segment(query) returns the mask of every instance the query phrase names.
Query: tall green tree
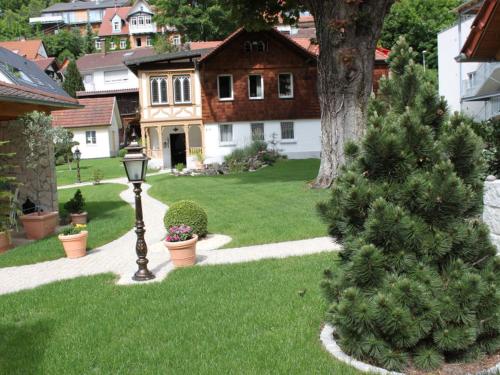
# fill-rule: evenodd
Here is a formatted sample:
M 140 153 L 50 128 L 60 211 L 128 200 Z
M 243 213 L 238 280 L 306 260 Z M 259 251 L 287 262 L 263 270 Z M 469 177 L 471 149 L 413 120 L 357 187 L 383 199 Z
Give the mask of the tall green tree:
M 460 117 L 447 118 L 446 104 L 415 62 L 417 56 L 402 38 L 390 54 L 391 78 L 381 81 L 381 94 L 371 103 L 367 133 L 359 144 L 349 144 L 346 151 L 350 160 L 334 184 L 330 201 L 320 205 L 320 213 L 328 225 L 330 234 L 342 241 L 344 247 L 334 267 L 326 272 L 322 287 L 329 303 L 328 320 L 336 327 L 339 343 L 343 350 L 357 358 L 392 370 L 403 371 L 411 362 L 421 370 L 434 370 L 446 361 L 465 361 L 475 359 L 485 353 L 493 354 L 500 349 L 500 259 L 490 241 L 488 228 L 480 219 L 482 208 L 482 141 Z
M 363 135 L 367 114 L 367 105 L 372 89 L 372 79 L 376 47 L 379 40 L 384 19 L 394 0 L 372 0 L 368 1 L 350 0 L 289 0 L 285 1 L 267 0 L 248 1 L 242 0 L 223 0 L 231 9 L 232 18 L 251 29 L 257 29 L 277 23 L 280 18 L 286 22 L 295 22 L 302 11 L 309 11 L 314 17 L 317 39 L 320 49 L 318 61 L 318 92 L 321 111 L 321 141 L 322 147 L 320 168 L 315 183 L 316 187 L 328 187 L 337 176 L 345 162 L 344 147 L 349 140 L 358 139 Z
M 394 45 L 399 36 L 404 36 L 411 47 L 420 54 L 418 58 L 421 62 L 423 58 L 422 53 L 426 51 L 425 55 L 426 63 L 430 68 L 437 68 L 437 34 L 445 28 L 453 24 L 457 20 L 457 15 L 451 11 L 461 3 L 461 0 L 401 0 L 396 2 L 385 20 L 380 42 L 384 47 L 389 48 Z
M 175 26 L 180 33 L 184 35 L 190 40 L 196 41 L 219 40 L 224 38 L 238 27 L 238 23 L 230 17 L 229 9 L 224 6 L 224 1 L 220 0 L 203 0 L 199 1 L 185 0 L 157 0 L 151 3 L 157 7 L 156 21 L 159 25 L 168 26 Z
M 74 58 L 78 58 L 83 53 L 84 41 L 78 29 L 74 29 L 70 31 L 66 30 L 62 30 L 56 34 L 45 35 L 43 38 L 44 44 L 47 50 L 48 55 L 58 57 L 58 61 L 62 52 L 67 51 L 71 53 Z M 67 52 L 65 52 L 67 57 Z
M 84 86 L 83 82 L 82 77 L 78 69 L 76 62 L 73 60 L 71 60 L 66 70 L 65 77 L 62 87 L 69 95 L 75 98 L 77 91 L 84 91 Z
M 96 52 L 95 43 L 96 34 L 94 32 L 89 22 L 86 27 L 86 33 L 84 37 L 83 44 L 84 42 L 83 49 L 83 53 L 87 54 L 91 54 L 95 52 Z

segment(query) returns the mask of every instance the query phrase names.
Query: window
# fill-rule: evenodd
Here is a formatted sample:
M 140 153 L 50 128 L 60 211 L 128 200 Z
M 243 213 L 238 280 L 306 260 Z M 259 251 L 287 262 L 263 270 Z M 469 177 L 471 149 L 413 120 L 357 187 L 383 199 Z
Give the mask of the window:
M 122 22 L 118 21 L 114 21 L 113 24 L 113 32 L 120 32 L 121 29 L 120 24 Z
M 126 49 L 126 41 L 125 39 L 121 39 L 120 42 L 120 49 Z
M 89 84 L 93 82 L 93 75 L 91 74 L 86 74 L 84 77 L 84 82 Z
M 251 123 L 251 131 L 252 141 L 264 141 L 264 123 Z
M 115 41 L 111 41 L 110 44 L 110 48 L 111 50 L 115 50 L 116 49 L 116 45 Z
M 96 144 L 96 131 L 86 131 L 86 144 Z
M 102 42 L 100 40 L 96 40 L 95 42 L 95 46 L 96 50 L 101 50 L 102 48 Z
M 152 39 L 149 35 L 146 39 L 146 44 L 148 47 L 152 46 Z
M 176 104 L 191 103 L 191 89 L 190 76 L 186 75 L 187 76 L 175 76 L 173 81 L 174 87 L 174 101 Z
M 281 139 L 284 140 L 293 140 L 294 138 L 294 123 L 290 121 L 285 121 L 287 122 L 281 122 Z
M 232 124 L 222 124 L 224 125 L 219 125 L 220 141 L 220 143 L 231 143 L 233 140 L 233 129 Z
M 163 104 L 167 103 L 167 77 L 153 77 L 150 79 L 151 91 L 151 104 Z
M 145 16 L 145 21 L 146 25 L 150 25 L 151 23 L 151 16 L 147 16 L 146 18 Z
M 110 83 L 123 82 L 128 80 L 128 70 L 116 70 L 112 71 L 104 71 L 104 82 L 106 83 Z
M 249 75 L 248 81 L 249 87 L 249 98 L 252 99 L 263 99 L 264 97 L 263 82 L 263 77 L 260 75 Z
M 140 38 L 136 38 L 136 45 L 137 47 L 141 47 L 142 45 L 142 39 Z
M 250 41 L 246 41 L 244 44 L 244 48 L 245 52 L 247 52 L 248 53 L 252 51 L 252 45 Z
M 259 42 L 254 42 L 254 43 L 256 46 L 256 50 L 259 52 L 264 52 L 266 49 L 265 43 L 262 41 L 257 41 Z
M 232 75 L 219 75 L 218 78 L 218 92 L 219 100 L 232 100 L 233 98 L 233 79 Z
M 282 98 L 293 98 L 294 95 L 293 90 L 293 77 L 291 73 L 282 73 L 280 74 L 279 75 L 279 97 Z
M 131 20 L 131 25 L 136 26 L 137 24 L 137 19 L 136 17 L 132 17 Z
M 172 44 L 177 46 L 180 45 L 181 45 L 181 37 L 180 35 L 176 35 L 174 36 L 173 36 L 172 40 Z
M 138 19 L 138 23 L 140 26 L 144 25 L 144 18 L 143 16 L 139 16 Z

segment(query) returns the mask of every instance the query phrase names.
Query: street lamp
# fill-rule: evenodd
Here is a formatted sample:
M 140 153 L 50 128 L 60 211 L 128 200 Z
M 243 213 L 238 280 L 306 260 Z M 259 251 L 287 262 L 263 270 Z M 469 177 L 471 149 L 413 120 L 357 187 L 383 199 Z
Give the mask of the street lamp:
M 80 183 L 81 183 L 80 167 L 81 151 L 80 151 L 77 146 L 76 149 L 73 154 L 73 156 L 77 163 L 77 182 Z
M 428 52 L 425 50 L 422 51 L 423 63 L 423 67 L 425 73 L 426 70 L 426 65 L 425 54 Z
M 137 143 L 135 130 L 132 135 L 132 142 L 126 147 L 127 153 L 123 158 L 123 162 L 129 182 L 133 183 L 135 196 L 136 224 L 136 232 L 137 236 L 136 251 L 138 258 L 136 262 L 138 266 L 138 270 L 131 279 L 138 281 L 143 281 L 150 280 L 155 278 L 154 274 L 149 271 L 147 267 L 148 262 L 147 255 L 147 245 L 144 238 L 145 228 L 143 218 L 141 194 L 142 191 L 141 186 L 145 179 L 147 170 L 148 158 L 143 152 L 143 147 Z

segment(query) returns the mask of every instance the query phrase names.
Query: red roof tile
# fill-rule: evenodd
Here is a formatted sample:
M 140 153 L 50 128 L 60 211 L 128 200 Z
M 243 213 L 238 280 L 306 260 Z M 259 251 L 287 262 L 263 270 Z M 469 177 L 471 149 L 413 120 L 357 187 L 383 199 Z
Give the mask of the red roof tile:
M 52 64 L 55 60 L 55 58 L 53 57 L 50 57 L 46 58 L 42 58 L 34 60 L 33 61 L 40 69 L 44 70 Z
M 73 128 L 95 126 L 110 126 L 112 121 L 113 110 L 115 106 L 116 98 L 114 97 L 103 97 L 99 98 L 84 98 L 79 100 L 80 104 L 85 106 L 84 108 L 58 111 L 52 112 L 52 123 L 53 127 Z
M 211 48 L 215 48 L 219 46 L 223 41 L 200 41 L 198 42 L 190 42 L 190 49 L 193 50 L 204 49 Z
M 19 55 L 28 59 L 35 60 L 38 56 L 38 52 L 43 41 L 39 40 L 32 40 L 10 41 L 0 42 L 0 46 L 14 52 Z
M 74 108 L 78 106 L 78 100 L 70 97 L 63 96 L 24 86 L 11 84 L 3 82 L 0 82 L 0 101 L 33 103 L 59 108 L 70 107 Z
M 131 50 L 125 50 L 103 53 L 88 54 L 81 57 L 77 60 L 78 69 L 82 72 L 109 67 L 124 66 L 123 62 L 124 58 L 131 59 L 154 55 L 157 54 L 152 47 L 144 47 Z
M 102 22 L 100 26 L 98 36 L 124 35 L 129 35 L 129 25 L 127 19 L 128 12 L 133 8 L 131 7 L 119 7 L 117 8 L 107 8 L 104 13 Z M 122 23 L 122 27 L 121 32 L 117 33 L 118 32 L 113 32 L 112 28 L 112 24 L 111 20 L 117 13 L 124 23 Z

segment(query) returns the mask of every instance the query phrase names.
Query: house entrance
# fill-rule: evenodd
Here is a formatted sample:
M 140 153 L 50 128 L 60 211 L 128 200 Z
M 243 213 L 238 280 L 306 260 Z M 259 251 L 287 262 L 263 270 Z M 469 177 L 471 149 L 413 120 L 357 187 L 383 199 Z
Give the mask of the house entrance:
M 173 169 L 176 165 L 180 163 L 184 164 L 186 167 L 186 142 L 185 133 L 176 133 L 170 134 L 170 138 L 171 160 L 171 165 Z

